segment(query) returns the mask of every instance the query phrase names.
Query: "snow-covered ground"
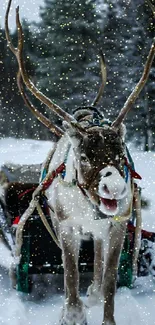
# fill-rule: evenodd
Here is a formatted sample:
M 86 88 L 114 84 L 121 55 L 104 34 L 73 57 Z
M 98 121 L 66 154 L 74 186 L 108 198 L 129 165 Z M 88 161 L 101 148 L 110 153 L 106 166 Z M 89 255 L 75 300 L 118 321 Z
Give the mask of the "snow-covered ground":
M 57 292 L 56 287 L 54 291 L 50 285 L 45 299 L 36 299 L 32 296 L 26 297 L 11 289 L 7 269 L 11 262 L 12 258 L 10 253 L 0 242 L 0 264 L 4 266 L 0 270 L 0 325 L 58 325 L 59 316 L 63 301 L 63 291 Z M 117 291 L 115 302 L 115 315 L 117 325 L 155 325 L 154 307 L 155 305 L 155 280 L 150 276 L 137 279 L 136 287 L 131 290 L 126 288 L 122 288 Z M 0 139 L 0 165 L 7 162 L 26 164 L 41 163 L 45 158 L 52 145 L 50 142 L 26 140 L 6 139 Z M 136 170 L 142 177 L 140 184 L 142 188 L 142 195 L 149 200 L 149 208 L 142 211 L 143 223 L 143 228 L 151 231 L 155 231 L 155 201 L 154 197 L 155 189 L 155 153 L 144 153 L 132 148 L 132 154 L 135 164 Z M 98 306 L 87 309 L 88 321 L 88 325 L 100 325 L 102 322 L 102 306 Z M 85 302 L 85 298 L 82 291 L 82 297 Z

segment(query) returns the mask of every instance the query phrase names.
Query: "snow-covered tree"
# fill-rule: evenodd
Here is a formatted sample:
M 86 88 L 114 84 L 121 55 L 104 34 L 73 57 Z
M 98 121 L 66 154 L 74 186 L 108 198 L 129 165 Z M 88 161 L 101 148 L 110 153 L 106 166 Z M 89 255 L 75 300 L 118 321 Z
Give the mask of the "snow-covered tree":
M 135 15 L 134 19 L 131 26 L 132 45 L 130 48 L 130 55 L 134 59 L 130 60 L 129 71 L 129 80 L 132 80 L 132 89 L 136 85 L 142 73 L 145 62 L 151 45 L 153 40 L 154 33 L 154 29 L 153 14 L 145 1 L 137 1 L 132 2 L 132 9 L 133 13 L 132 17 Z M 133 109 L 129 115 L 128 120 L 128 125 L 129 131 L 132 137 L 137 142 L 143 144 L 144 151 L 145 150 L 153 149 L 154 143 L 154 115 L 155 117 L 153 106 L 154 108 L 154 97 L 153 93 L 155 88 L 155 82 L 154 84 L 155 76 L 155 63 L 153 62 L 149 78 L 143 90 L 135 104 Z
M 38 35 L 38 46 L 40 50 L 38 62 L 37 77 L 39 80 L 39 86 L 54 101 L 67 110 L 71 112 L 76 106 L 87 105 L 93 100 L 99 87 L 100 78 L 99 75 L 100 69 L 97 61 L 97 57 L 99 53 L 101 31 L 99 27 L 97 15 L 96 4 L 94 0 L 87 1 L 83 0 L 79 2 L 78 0 L 72 1 L 52 0 L 45 0 L 44 5 L 39 12 L 42 19 L 41 24 L 38 25 L 39 30 Z
M 45 138 L 44 131 L 43 129 L 32 115 L 32 113 L 25 106 L 18 89 L 16 80 L 16 76 L 18 69 L 18 65 L 15 58 L 11 52 L 8 48 L 4 29 L 0 28 L 0 65 L 1 69 L 0 80 L 0 99 L 1 103 L 0 108 L 0 136 L 8 136 L 36 138 Z M 23 31 L 25 36 L 24 49 L 25 54 L 24 59 L 26 63 L 26 67 L 29 74 L 33 76 L 35 68 L 34 63 L 34 58 L 33 54 L 34 48 L 34 39 L 30 30 L 27 21 L 22 22 L 23 27 Z M 13 43 L 16 48 L 17 45 L 17 33 L 18 32 L 14 31 L 11 36 Z
M 103 50 L 106 56 L 108 75 L 108 81 L 104 96 L 104 108 L 108 113 L 110 117 L 116 116 L 133 89 L 140 78 L 143 70 L 143 64 L 145 63 L 153 37 L 153 16 L 150 9 L 147 5 L 147 3 L 141 0 L 129 1 L 120 0 L 116 2 L 115 0 L 105 0 L 105 4 L 107 5 L 107 17 L 102 21 L 103 31 Z M 144 145 L 146 150 L 148 146 L 148 139 L 150 136 L 150 130 L 153 136 L 154 119 L 153 108 L 154 66 L 153 65 L 147 84 L 137 100 L 127 118 L 126 122 L 128 130 L 128 137 L 133 139 Z

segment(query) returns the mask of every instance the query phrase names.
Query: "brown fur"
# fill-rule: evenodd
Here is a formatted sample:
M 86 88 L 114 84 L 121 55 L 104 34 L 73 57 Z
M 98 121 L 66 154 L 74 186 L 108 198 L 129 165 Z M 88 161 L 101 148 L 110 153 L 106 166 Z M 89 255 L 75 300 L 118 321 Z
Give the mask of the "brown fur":
M 84 188 L 89 190 L 90 194 L 94 201 L 98 202 L 98 197 L 96 194 L 96 190 L 99 180 L 99 171 L 108 165 L 113 165 L 119 171 L 122 176 L 124 176 L 123 168 L 124 164 L 124 145 L 119 131 L 116 131 L 111 128 L 107 126 L 106 128 L 94 127 L 88 129 L 88 133 L 85 137 L 81 136 L 80 143 L 79 152 L 80 150 L 80 155 L 85 154 L 86 156 L 86 164 L 83 164 L 81 159 L 80 169 L 82 174 L 84 178 L 84 184 L 82 184 Z

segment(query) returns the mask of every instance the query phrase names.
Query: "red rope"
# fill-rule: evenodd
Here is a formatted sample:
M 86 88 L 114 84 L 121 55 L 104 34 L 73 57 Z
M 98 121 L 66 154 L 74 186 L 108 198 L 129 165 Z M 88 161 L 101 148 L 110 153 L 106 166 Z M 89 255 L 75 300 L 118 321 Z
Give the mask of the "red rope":
M 142 179 L 142 178 L 136 171 L 131 168 L 131 166 L 128 162 L 126 156 L 125 159 L 125 164 L 128 168 L 130 171 L 131 177 L 137 179 Z
M 52 183 L 55 177 L 59 175 L 58 174 L 62 173 L 62 170 L 63 172 L 65 168 L 65 164 L 63 162 L 57 169 L 52 172 L 50 179 L 48 179 L 42 183 L 43 185 L 43 186 L 42 190 L 45 191 Z
M 26 190 L 18 195 L 19 200 L 20 199 L 25 195 L 30 192 L 35 190 L 36 188 L 37 187 L 33 187 L 31 188 Z

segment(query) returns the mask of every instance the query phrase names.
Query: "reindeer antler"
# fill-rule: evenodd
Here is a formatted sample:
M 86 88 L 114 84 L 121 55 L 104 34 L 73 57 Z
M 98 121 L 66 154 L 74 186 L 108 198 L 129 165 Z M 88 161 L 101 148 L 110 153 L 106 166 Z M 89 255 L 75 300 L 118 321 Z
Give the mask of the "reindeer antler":
M 30 100 L 24 90 L 23 84 L 22 81 L 22 77 L 20 71 L 20 69 L 17 74 L 17 84 L 21 95 L 26 105 L 40 122 L 42 122 L 51 132 L 56 134 L 59 138 L 60 137 L 64 134 L 64 131 L 62 129 L 55 125 L 45 116 L 39 111 L 36 108 Z
M 138 97 L 144 86 L 148 78 L 149 74 L 152 64 L 155 54 L 155 42 L 154 42 L 151 47 L 147 60 L 145 64 L 144 69 L 142 76 L 134 89 L 128 98 L 115 121 L 112 123 L 112 127 L 118 127 L 122 121 L 123 121 L 127 114 L 130 110 L 135 101 Z
M 69 123 L 74 122 L 76 125 L 76 120 L 69 114 L 62 109 L 57 105 L 50 100 L 50 99 L 37 89 L 30 79 L 25 68 L 25 66 L 23 58 L 23 42 L 24 44 L 23 32 L 22 27 L 19 16 L 19 7 L 16 8 L 16 22 L 18 33 L 18 44 L 17 48 L 14 47 L 9 33 L 8 20 L 8 18 L 12 1 L 13 0 L 9 0 L 5 18 L 5 27 L 6 37 L 8 44 L 9 47 L 12 52 L 16 57 L 18 62 L 19 70 L 22 77 L 24 83 L 31 93 L 38 99 L 50 109 L 64 120 L 65 120 Z
M 101 50 L 100 52 L 100 59 L 101 71 L 102 79 L 102 83 L 100 87 L 99 91 L 96 97 L 92 103 L 91 106 L 93 106 L 97 105 L 102 95 L 106 84 L 107 76 L 107 71 L 105 61 L 104 55 L 103 54 Z
M 154 16 L 155 18 L 155 7 L 151 2 L 150 0 L 146 0 L 146 1 L 148 4 L 150 8 L 151 9 Z

